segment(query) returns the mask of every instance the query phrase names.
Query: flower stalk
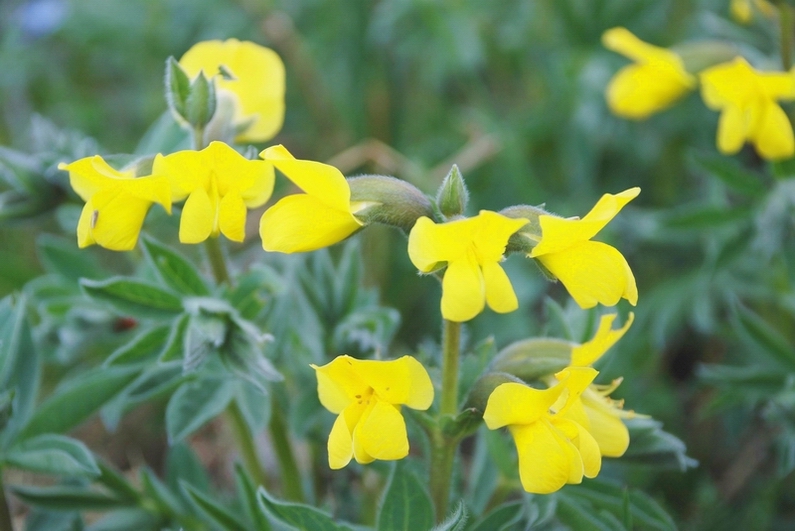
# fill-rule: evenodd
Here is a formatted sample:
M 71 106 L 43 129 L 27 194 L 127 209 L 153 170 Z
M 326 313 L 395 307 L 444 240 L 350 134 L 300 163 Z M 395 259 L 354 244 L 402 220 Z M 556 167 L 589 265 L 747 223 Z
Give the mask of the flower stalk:
M 281 409 L 274 400 L 272 403 L 272 409 L 269 426 L 269 429 L 276 454 L 281 469 L 284 495 L 286 499 L 298 502 L 304 502 L 304 498 L 298 466 L 288 437 L 288 427 Z
M 256 481 L 258 485 L 266 485 L 267 477 L 265 473 L 254 443 L 254 438 L 236 401 L 232 400 L 226 410 L 229 422 L 233 430 L 234 436 L 246 470 L 251 477 Z
M 789 70 L 792 66 L 793 26 L 793 12 L 791 7 L 784 2 L 780 2 L 778 6 L 779 11 L 780 37 L 780 50 L 783 70 Z

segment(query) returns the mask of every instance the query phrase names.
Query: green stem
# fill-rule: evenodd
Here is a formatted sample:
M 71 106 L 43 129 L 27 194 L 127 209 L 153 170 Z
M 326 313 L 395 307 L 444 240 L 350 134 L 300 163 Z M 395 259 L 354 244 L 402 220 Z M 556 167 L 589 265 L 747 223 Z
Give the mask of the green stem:
M 192 133 L 192 141 L 194 150 L 199 151 L 206 147 L 204 143 L 204 127 L 194 127 Z
M 244 417 L 236 401 L 234 399 L 227 408 L 227 416 L 230 421 L 241 457 L 245 468 L 251 477 L 256 481 L 258 485 L 265 485 L 267 480 L 266 476 L 254 443 L 254 438 Z
M 461 323 L 446 320 L 444 321 L 443 336 L 442 393 L 440 412 L 441 415 L 455 415 L 458 411 L 458 381 L 459 365 L 460 335 Z
M 441 522 L 445 517 L 447 512 L 452 482 L 453 464 L 459 440 L 446 436 L 438 426 L 432 435 L 430 485 L 431 495 L 436 511 L 437 522 Z M 460 323 L 444 320 L 442 344 L 443 351 L 442 372 L 442 393 L 440 409 L 440 417 L 457 415 L 458 409 L 458 386 L 460 347 Z
M 229 283 L 230 279 L 223 250 L 220 244 L 219 238 L 210 236 L 205 242 L 205 247 L 215 280 L 218 284 Z
M 784 70 L 789 70 L 792 66 L 793 27 L 793 15 L 792 8 L 783 2 L 780 2 L 778 6 L 779 10 L 779 20 L 781 37 L 780 42 L 782 66 Z
M 0 531 L 14 531 L 12 520 L 6 497 L 2 475 L 4 471 L 0 467 Z
M 281 469 L 284 494 L 287 499 L 299 502 L 304 502 L 304 497 L 298 467 L 289 439 L 288 429 L 282 409 L 277 404 L 276 400 L 273 400 L 269 428 L 277 458 Z

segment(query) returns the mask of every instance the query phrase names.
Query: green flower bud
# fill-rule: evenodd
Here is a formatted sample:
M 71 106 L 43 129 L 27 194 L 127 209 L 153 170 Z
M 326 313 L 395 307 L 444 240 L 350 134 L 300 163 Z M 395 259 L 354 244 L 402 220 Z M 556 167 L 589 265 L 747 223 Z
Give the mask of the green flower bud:
M 354 213 L 355 217 L 365 225 L 373 223 L 381 223 L 397 227 L 408 233 L 419 218 L 423 216 L 433 218 L 433 210 L 431 201 L 419 190 L 408 182 L 391 177 L 376 175 L 365 175 L 348 179 L 351 192 L 351 206 L 358 205 Z
M 556 373 L 568 366 L 571 361 L 573 343 L 564 340 L 552 338 L 530 338 L 510 344 L 499 352 L 492 362 L 491 369 L 498 372 L 507 373 L 526 381 L 538 380 Z
M 453 165 L 441 185 L 437 193 L 436 201 L 440 211 L 445 218 L 452 218 L 464 214 L 468 202 L 469 196 L 464 180 L 457 165 Z
M 731 43 L 719 41 L 701 41 L 703 42 L 688 43 L 680 44 L 670 48 L 681 57 L 686 71 L 695 75 L 709 67 L 722 63 L 730 61 L 740 54 L 736 46 Z
M 517 252 L 526 254 L 530 252 L 541 239 L 542 232 L 538 216 L 548 214 L 543 208 L 529 205 L 517 205 L 503 209 L 499 213 L 510 218 L 523 218 L 528 220 L 528 223 L 510 237 L 506 249 L 506 254 Z
M 489 372 L 479 378 L 471 387 L 466 401 L 464 407 L 464 411 L 474 410 L 478 412 L 481 418 L 488 402 L 489 397 L 496 387 L 504 383 L 512 382 L 517 383 L 524 383 L 522 380 L 510 374 L 502 372 Z
M 187 120 L 187 100 L 190 93 L 190 81 L 187 75 L 177 61 L 173 57 L 169 57 L 166 62 L 165 79 L 165 93 L 167 102 L 170 109 L 175 115 Z
M 209 79 L 201 72 L 191 84 L 190 88 L 190 92 L 186 101 L 186 120 L 194 127 L 203 127 L 209 123 L 215 113 L 217 103 L 215 86 L 212 80 Z

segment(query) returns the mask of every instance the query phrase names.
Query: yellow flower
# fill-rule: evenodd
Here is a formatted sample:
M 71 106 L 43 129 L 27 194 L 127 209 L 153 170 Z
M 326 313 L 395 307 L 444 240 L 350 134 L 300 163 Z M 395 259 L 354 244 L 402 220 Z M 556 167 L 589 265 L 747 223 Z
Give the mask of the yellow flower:
M 744 24 L 750 23 L 753 17 L 753 7 L 756 7 L 757 10 L 766 17 L 771 17 L 775 15 L 775 7 L 769 2 L 765 0 L 731 0 L 730 9 L 731 14 L 734 19 Z
M 179 238 L 182 243 L 199 243 L 211 236 L 216 237 L 221 233 L 231 240 L 240 242 L 244 239 L 247 208 L 254 208 L 262 205 L 270 198 L 274 183 L 274 172 L 272 166 L 263 161 L 246 159 L 231 147 L 221 142 L 211 142 L 209 146 L 201 151 L 184 150 L 166 156 L 158 155 L 154 161 L 154 173 L 165 175 L 170 180 L 173 200 L 179 201 L 188 197 L 183 207 L 180 223 Z
M 571 405 L 572 410 L 582 411 L 589 419 L 589 431 L 597 442 L 602 456 L 619 457 L 625 453 L 629 444 L 629 432 L 621 419 L 635 417 L 634 412 L 622 411 L 623 401 L 612 400 L 608 396 L 621 384 L 621 379 L 617 379 L 609 385 L 603 386 L 592 384 L 584 390 L 579 399 Z M 616 329 L 611 328 L 617 314 L 602 315 L 596 334 L 591 340 L 572 349 L 571 367 L 584 367 L 592 365 L 624 335 L 634 321 L 634 314 L 630 313 L 623 327 Z
M 790 157 L 795 153 L 795 141 L 789 119 L 777 101 L 795 99 L 795 72 L 758 73 L 742 57 L 736 57 L 734 61 L 717 65 L 701 72 L 702 96 L 708 108 L 720 111 L 717 138 L 718 149 L 725 154 L 733 154 L 740 150 L 746 140 L 754 145 L 761 156 L 767 159 L 778 159 Z
M 409 234 L 408 251 L 412 263 L 422 272 L 430 272 L 446 261 L 447 265 L 443 280 L 441 306 L 442 315 L 447 320 L 461 322 L 470 320 L 482 311 L 486 303 L 497 313 L 508 313 L 518 308 L 517 298 L 506 274 L 499 264 L 510 236 L 528 222 L 524 219 L 512 219 L 491 211 L 481 211 L 479 215 L 471 218 L 436 224 L 427 217 L 420 217 Z
M 136 178 L 133 170 L 125 171 L 117 171 L 105 162 L 100 155 L 80 159 L 69 164 L 60 163 L 58 168 L 69 172 L 70 184 L 77 194 L 86 202 L 78 222 L 77 229 L 78 247 L 83 248 L 96 243 L 105 248 L 118 251 L 130 250 L 134 248 L 145 217 L 152 203 L 157 203 L 163 206 L 170 215 L 171 209 L 171 197 L 169 183 L 164 177 L 152 176 Z
M 654 46 L 640 40 L 623 27 L 615 27 L 603 33 L 602 41 L 605 47 L 634 60 L 635 64 L 629 65 L 620 70 L 611 80 L 606 91 L 606 98 L 611 111 L 622 117 L 633 119 L 644 119 L 657 112 L 664 110 L 696 86 L 696 79 L 686 71 L 682 59 L 675 53 L 667 49 Z
M 622 253 L 609 245 L 591 240 L 625 205 L 640 193 L 640 189 L 635 187 L 615 195 L 606 193 L 583 219 L 566 219 L 550 215 L 539 215 L 542 237 L 529 256 L 540 261 L 543 266 L 562 282 L 576 302 L 583 308 L 590 308 L 599 303 L 609 306 L 616 305 L 621 298 L 625 298 L 633 305 L 637 304 L 638 292 L 633 274 Z
M 409 356 L 390 361 L 360 360 L 344 355 L 321 367 L 312 365 L 316 372 L 319 398 L 325 408 L 338 415 L 330 433 L 328 443 L 329 465 L 332 469 L 340 469 L 347 465 L 353 456 L 361 465 L 377 460 L 400 460 L 409 454 L 409 445 L 405 422 L 400 411 L 400 406 L 405 405 L 413 409 L 427 410 L 433 402 L 434 390 L 427 372 L 417 360 Z
M 555 374 L 560 382 L 546 390 L 538 390 L 519 383 L 505 383 L 498 386 L 489 397 L 483 418 L 488 428 L 492 430 L 507 426 L 513 436 L 517 449 L 521 482 L 527 492 L 542 494 L 555 492 L 565 485 L 581 483 L 583 476 L 591 478 L 597 475 L 601 467 L 601 457 L 598 445 L 588 430 L 588 419 L 582 412 L 570 407 L 593 380 L 598 372 L 590 368 L 570 368 Z
M 290 195 L 282 199 L 266 211 L 260 221 L 260 233 L 264 250 L 288 253 L 313 251 L 339 242 L 360 229 L 364 225 L 352 214 L 367 205 L 350 201 L 351 192 L 347 181 L 338 169 L 318 162 L 296 159 L 280 144 L 264 150 L 260 155 L 284 174 L 306 193 Z
M 285 70 L 282 61 L 274 51 L 251 42 L 231 39 L 224 41 L 216 40 L 197 43 L 184 54 L 179 63 L 189 77 L 195 78 L 202 70 L 207 77 L 212 77 L 219 73 L 219 67 L 223 66 L 233 79 L 215 78 L 219 100 L 231 99 L 234 106 L 234 123 L 241 128 L 236 140 L 240 142 L 261 142 L 272 138 L 281 128 L 284 116 Z

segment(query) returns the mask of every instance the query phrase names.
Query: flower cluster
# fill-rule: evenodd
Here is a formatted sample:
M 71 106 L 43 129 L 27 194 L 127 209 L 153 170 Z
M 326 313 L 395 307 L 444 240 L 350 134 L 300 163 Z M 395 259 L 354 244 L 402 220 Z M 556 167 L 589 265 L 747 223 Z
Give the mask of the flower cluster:
M 690 72 L 682 57 L 674 51 L 644 43 L 624 28 L 613 28 L 603 34 L 603 42 L 606 47 L 633 60 L 634 64 L 626 66 L 616 74 L 608 85 L 606 96 L 609 107 L 617 115 L 632 119 L 644 119 L 657 112 L 664 110 L 700 84 L 702 97 L 707 107 L 720 112 L 717 136 L 717 145 L 720 152 L 728 155 L 737 153 L 746 142 L 752 144 L 763 158 L 777 160 L 795 156 L 795 144 L 791 122 L 778 102 L 795 100 L 795 69 L 785 72 L 762 72 L 755 70 L 744 58 L 739 57 Z M 750 2 L 734 2 L 732 8 L 739 18 L 750 17 Z M 758 3 L 761 10 L 772 8 L 768 3 Z
M 335 244 L 373 223 L 392 225 L 408 235 L 407 256 L 419 271 L 442 281 L 440 311 L 448 326 L 474 319 L 487 306 L 499 314 L 517 311 L 520 303 L 502 263 L 513 252 L 533 260 L 552 279 L 560 280 L 581 308 L 617 305 L 622 298 L 635 306 L 638 296 L 634 276 L 624 256 L 614 247 L 592 239 L 640 192 L 639 187 L 603 196 L 584 218 L 563 218 L 537 207 L 518 205 L 465 218 L 468 193 L 457 167 L 450 171 L 434 201 L 411 184 L 391 177 L 367 175 L 347 179 L 337 168 L 319 162 L 297 159 L 282 145 L 267 147 L 252 161 L 230 143 L 267 140 L 278 132 L 284 116 L 284 66 L 274 52 L 251 43 L 233 40 L 198 43 L 177 62 L 166 63 L 169 104 L 176 120 L 190 130 L 196 148 L 153 156 L 116 170 L 98 155 L 64 164 L 74 191 L 86 202 L 76 230 L 80 248 L 95 244 L 114 250 L 134 249 L 149 208 L 156 202 L 169 213 L 180 202 L 179 242 L 193 245 L 221 235 L 234 242 L 245 241 L 248 210 L 262 207 L 271 199 L 277 169 L 298 189 L 267 208 L 260 218 L 259 233 L 265 251 L 287 253 L 308 252 Z M 571 358 L 564 370 L 548 371 L 534 383 L 548 385 L 540 390 L 515 380 L 495 387 L 481 413 L 488 428 L 508 427 L 517 443 L 521 481 L 528 492 L 547 493 L 599 473 L 602 456 L 621 456 L 629 441 L 620 404 L 607 398 L 618 383 L 603 387 L 592 384 L 598 373 L 590 366 L 625 333 L 632 321 L 632 314 L 623 328 L 612 330 L 614 315 L 604 317 L 595 338 L 582 345 L 570 345 Z M 409 452 L 408 430 L 400 408 L 428 410 L 434 401 L 434 386 L 426 369 L 411 355 L 390 361 L 362 360 L 343 355 L 322 366 L 314 366 L 320 403 L 337 416 L 327 441 L 330 468 L 343 468 L 354 458 L 358 463 L 405 458 Z M 670 103 L 695 83 L 675 54 L 643 44 L 623 30 L 608 40 L 640 62 L 619 76 L 612 98 L 620 107 L 628 95 L 637 101 L 622 109 L 638 118 Z M 710 93 L 709 102 L 731 114 L 749 112 L 724 91 Z M 668 76 L 672 83 L 638 100 L 645 83 L 658 76 Z M 441 414 L 451 416 L 456 405 L 455 389 L 442 400 Z M 771 97 L 782 97 L 783 92 L 771 81 L 768 89 Z

